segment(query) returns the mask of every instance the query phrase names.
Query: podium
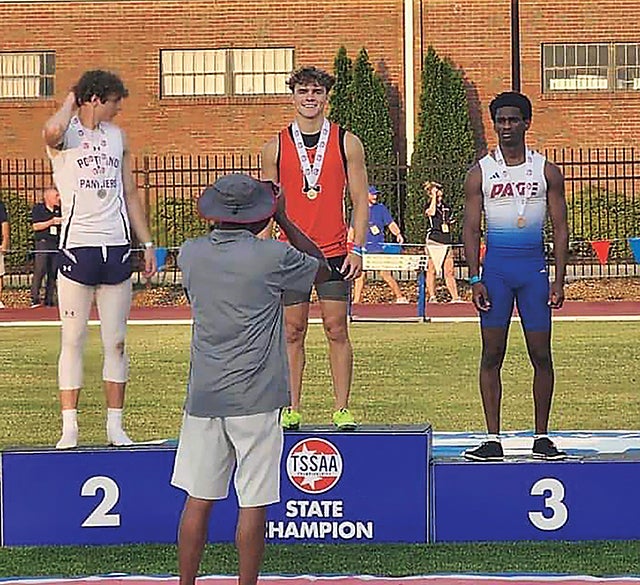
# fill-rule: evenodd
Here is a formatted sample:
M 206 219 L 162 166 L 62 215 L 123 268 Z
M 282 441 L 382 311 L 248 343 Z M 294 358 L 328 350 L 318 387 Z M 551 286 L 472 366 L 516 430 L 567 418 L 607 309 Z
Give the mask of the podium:
M 299 432 L 286 432 L 281 468 L 281 502 L 269 508 L 266 535 L 269 542 L 370 542 L 428 542 L 430 527 L 430 486 L 431 428 L 428 424 L 415 426 L 363 426 L 353 433 L 339 433 L 328 427 L 303 427 Z M 176 450 L 175 443 L 125 448 L 90 448 L 67 451 L 43 450 L 12 450 L 3 452 L 1 458 L 1 525 L 2 545 L 88 545 L 138 543 L 172 543 L 176 541 L 177 528 L 185 494 L 169 484 Z M 209 532 L 210 542 L 233 542 L 237 517 L 237 500 L 232 495 L 214 505 Z

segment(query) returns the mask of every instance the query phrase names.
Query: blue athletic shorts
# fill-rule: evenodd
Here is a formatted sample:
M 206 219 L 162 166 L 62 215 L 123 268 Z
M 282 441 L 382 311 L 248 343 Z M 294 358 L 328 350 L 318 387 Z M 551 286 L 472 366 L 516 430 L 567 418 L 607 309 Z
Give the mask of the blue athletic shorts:
M 538 256 L 530 257 L 497 256 L 488 254 L 485 260 L 482 273 L 482 282 L 486 286 L 491 307 L 488 312 L 480 312 L 481 328 L 508 328 L 515 300 L 524 331 L 549 331 L 551 327 L 551 310 L 548 303 L 549 297 L 549 278 L 544 259 Z
M 102 284 L 118 284 L 130 278 L 132 271 L 130 257 L 130 245 L 121 246 L 85 247 L 78 247 L 59 250 L 59 272 L 64 276 L 78 283 L 90 286 L 96 286 Z

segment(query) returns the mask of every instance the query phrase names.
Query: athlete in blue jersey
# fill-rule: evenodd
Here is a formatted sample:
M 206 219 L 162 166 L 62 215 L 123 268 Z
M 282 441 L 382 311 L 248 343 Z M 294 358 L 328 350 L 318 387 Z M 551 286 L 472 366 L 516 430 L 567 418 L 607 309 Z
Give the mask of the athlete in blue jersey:
M 533 444 L 533 457 L 548 460 L 562 459 L 567 455 L 558 450 L 547 435 L 554 383 L 551 347 L 551 308 L 561 308 L 564 300 L 564 283 L 568 244 L 568 229 L 563 177 L 558 167 L 525 145 L 525 135 L 531 124 L 532 108 L 528 97 L 516 92 L 504 92 L 490 103 L 490 111 L 499 146 L 477 163 L 468 173 L 465 184 L 465 215 L 463 237 L 474 304 L 480 313 L 482 345 L 480 372 L 480 388 L 488 433 L 487 440 L 476 448 L 465 451 L 464 456 L 475 461 L 503 460 L 503 451 L 500 438 L 501 369 L 506 350 L 509 326 L 515 300 L 521 320 L 530 359 L 534 370 L 533 389 L 535 412 L 535 436 Z M 552 222 L 555 264 L 555 277 L 550 286 L 544 255 L 543 228 L 547 212 Z M 486 257 L 480 274 L 480 246 L 481 218 L 484 210 L 486 227 Z

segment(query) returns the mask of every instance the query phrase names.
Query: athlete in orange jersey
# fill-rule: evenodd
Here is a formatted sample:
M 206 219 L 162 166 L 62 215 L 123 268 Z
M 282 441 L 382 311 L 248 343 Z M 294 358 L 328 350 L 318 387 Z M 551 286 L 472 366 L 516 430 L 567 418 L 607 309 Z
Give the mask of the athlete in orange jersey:
M 368 184 L 363 145 L 355 135 L 328 121 L 324 115 L 328 94 L 335 81 L 331 75 L 313 66 L 296 70 L 287 83 L 292 92 L 295 111 L 294 121 L 264 146 L 262 154 L 262 178 L 279 182 L 286 197 L 286 213 L 296 225 L 320 247 L 331 266 L 332 274 L 329 280 L 316 286 L 325 333 L 329 343 L 329 356 L 335 398 L 334 425 L 342 430 L 353 430 L 357 425 L 348 407 L 353 365 L 353 354 L 348 332 L 347 308 L 351 284 L 362 272 L 362 253 L 368 225 Z M 291 406 L 283 411 L 282 424 L 285 429 L 298 429 L 301 422 L 300 401 L 305 358 L 305 347 L 311 291 L 304 295 L 286 294 L 284 299 L 291 391 Z M 353 205 L 354 249 L 347 253 L 347 227 L 344 211 L 344 198 L 347 188 Z

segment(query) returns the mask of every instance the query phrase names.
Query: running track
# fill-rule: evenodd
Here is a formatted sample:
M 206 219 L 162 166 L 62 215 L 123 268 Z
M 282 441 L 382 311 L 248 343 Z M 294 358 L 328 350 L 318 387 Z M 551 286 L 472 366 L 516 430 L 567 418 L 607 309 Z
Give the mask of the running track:
M 337 576 L 333 577 L 317 576 L 297 576 L 293 577 L 275 576 L 260 576 L 259 583 L 271 585 L 539 585 L 543 583 L 552 583 L 558 585 L 640 585 L 640 578 L 598 578 L 586 576 L 504 576 L 482 575 L 471 576 L 457 575 L 430 576 L 395 578 L 385 578 L 365 576 Z M 71 579 L 56 578 L 40 579 L 23 579 L 0 581 L 4 585 L 177 585 L 178 581 L 177 577 L 114 576 Z M 197 579 L 198 585 L 236 585 L 238 577 L 226 576 L 208 576 Z
M 553 312 L 555 320 L 640 320 L 640 302 L 627 301 L 590 302 L 567 301 L 563 308 Z M 408 319 L 417 317 L 417 306 L 413 304 L 406 305 L 384 304 L 363 304 L 352 307 L 353 318 L 367 320 Z M 54 307 L 40 307 L 35 309 L 24 308 L 0 310 L 0 325 L 14 323 L 47 323 L 59 321 L 58 310 Z M 156 307 L 132 307 L 130 321 L 182 321 L 190 319 L 190 310 L 188 306 L 160 306 Z M 477 314 L 471 303 L 448 304 L 427 304 L 427 316 L 433 321 L 473 321 L 477 319 Z M 319 319 L 319 309 L 317 305 L 311 305 L 310 319 Z M 92 319 L 98 318 L 94 307 Z

